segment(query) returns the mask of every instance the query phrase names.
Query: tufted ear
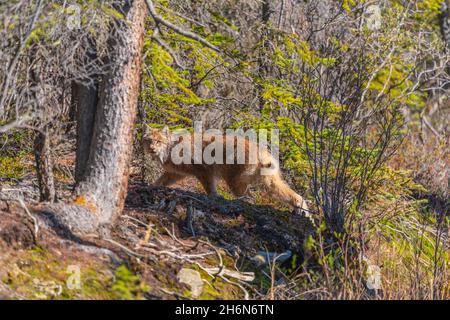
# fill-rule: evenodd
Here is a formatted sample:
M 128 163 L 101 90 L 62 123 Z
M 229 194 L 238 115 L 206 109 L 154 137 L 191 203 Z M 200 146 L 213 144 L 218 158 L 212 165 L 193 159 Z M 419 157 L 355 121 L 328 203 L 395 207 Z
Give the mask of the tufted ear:
M 144 125 L 143 136 L 145 137 L 149 137 L 151 133 L 151 129 L 149 125 L 147 124 Z
M 169 136 L 170 135 L 170 131 L 168 126 L 166 124 L 162 130 L 162 134 L 165 136 Z

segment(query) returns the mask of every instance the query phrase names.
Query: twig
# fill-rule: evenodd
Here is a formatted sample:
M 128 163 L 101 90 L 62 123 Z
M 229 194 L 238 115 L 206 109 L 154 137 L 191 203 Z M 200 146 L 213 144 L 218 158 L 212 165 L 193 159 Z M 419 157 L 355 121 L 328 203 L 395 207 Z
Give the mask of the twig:
M 193 300 L 177 292 L 171 291 L 168 290 L 163 288 L 160 288 L 158 289 L 164 293 L 175 296 L 181 299 L 186 300 Z
M 156 11 L 152 0 L 146 0 L 146 3 L 150 14 L 156 22 L 161 24 L 174 31 L 181 35 L 197 41 L 207 47 L 217 52 L 220 52 L 219 48 L 212 44 L 208 41 L 196 34 L 192 32 L 183 29 L 162 18 Z
M 151 37 L 153 40 L 155 42 L 160 46 L 171 56 L 176 67 L 177 67 L 182 70 L 186 70 L 187 68 L 181 63 L 180 62 L 177 56 L 170 46 L 162 39 L 158 36 L 159 32 L 159 28 L 156 28 Z M 144 56 L 147 56 L 147 52 L 146 52 Z
M 178 16 L 194 24 L 196 24 L 205 28 L 207 28 L 207 25 L 204 24 L 189 17 L 178 12 L 172 10 L 163 6 L 159 5 L 158 6 L 159 8 L 163 10 Z
M 24 124 L 33 118 L 25 114 L 25 116 L 22 116 L 17 119 L 10 122 L 4 125 L 0 126 L 0 133 L 4 133 L 12 129 L 17 128 L 22 128 L 26 125 Z
M 31 37 L 36 23 L 41 12 L 43 1 L 39 0 L 37 3 L 31 23 L 24 38 L 20 42 L 18 49 L 13 59 L 9 65 L 8 68 L 5 81 L 3 83 L 2 90 L 1 88 L 2 94 L 0 100 L 0 116 L 2 115 L 5 107 L 5 103 L 10 82 L 11 82 L 12 74 L 14 71 L 19 60 L 20 55 Z
M 18 200 L 19 203 L 24 210 L 31 219 L 33 221 L 34 227 L 34 234 L 35 240 L 37 240 L 39 228 L 38 221 L 36 217 L 32 215 L 30 211 L 29 211 L 22 198 L 19 197 Z
M 103 239 L 108 242 L 117 246 L 123 250 L 128 254 L 137 258 L 142 258 L 149 259 L 155 262 L 156 260 L 154 257 L 143 255 L 139 253 L 133 251 L 120 243 L 108 238 Z
M 149 222 L 148 226 L 146 228 L 146 232 L 144 238 L 144 243 L 148 243 L 150 239 L 153 228 L 154 225 L 150 222 Z
M 191 263 L 197 263 L 191 259 L 198 258 L 202 258 L 206 256 L 214 254 L 212 253 L 214 252 L 209 252 L 198 254 L 186 254 L 176 253 L 172 251 L 164 250 L 158 250 L 151 248 L 143 247 L 142 249 L 147 251 L 153 254 L 158 256 L 165 255 L 175 259 L 180 260 Z
M 244 300 L 249 300 L 249 294 L 247 290 L 239 283 L 232 281 L 222 276 L 219 277 L 228 283 L 229 283 L 238 287 L 243 291 L 244 295 Z
M 220 277 L 225 276 L 231 277 L 240 280 L 244 281 L 249 282 L 253 281 L 255 278 L 255 276 L 253 272 L 242 272 L 231 270 L 228 269 L 224 267 L 221 275 L 219 275 Z M 205 271 L 212 276 L 214 276 L 214 274 L 218 274 L 220 270 L 220 268 L 216 267 L 207 268 L 199 265 L 200 264 L 196 264 L 200 267 Z
M 196 236 L 195 231 L 193 227 L 193 212 L 192 201 L 189 201 L 189 204 L 187 210 L 187 215 L 186 219 L 187 225 L 189 229 L 189 230 L 194 237 Z
M 123 215 L 120 217 L 125 218 L 132 220 L 145 227 L 147 227 L 147 224 L 146 224 L 141 221 L 140 220 L 128 215 Z
M 425 124 L 436 137 L 440 140 L 442 139 L 441 135 L 439 133 L 431 124 L 428 120 L 425 115 L 423 117 L 422 115 L 422 120 Z
M 198 241 L 207 245 L 213 249 L 216 253 L 219 259 L 219 270 L 216 275 L 217 276 L 221 276 L 223 274 L 224 266 L 222 257 L 218 249 L 214 246 L 208 242 L 201 240 Z
M 192 246 L 187 245 L 181 241 L 181 240 L 176 237 L 174 229 L 174 225 L 172 222 L 172 232 L 171 232 L 165 227 L 162 228 L 166 231 L 166 232 L 174 241 L 178 243 L 184 247 L 189 247 L 188 250 L 192 250 L 194 248 L 198 245 L 197 243 L 191 247 Z

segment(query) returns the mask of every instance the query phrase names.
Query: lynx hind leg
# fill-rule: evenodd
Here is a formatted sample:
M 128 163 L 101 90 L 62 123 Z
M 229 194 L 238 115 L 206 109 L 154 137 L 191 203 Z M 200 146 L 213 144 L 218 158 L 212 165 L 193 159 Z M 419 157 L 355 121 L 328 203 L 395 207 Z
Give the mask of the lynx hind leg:
M 206 193 L 211 196 L 216 196 L 218 195 L 217 190 L 217 181 L 215 177 L 211 175 L 212 176 L 196 176 L 196 177 L 200 182 L 202 185 Z
M 243 179 L 242 178 L 240 179 L 236 177 L 232 178 L 234 179 L 227 179 L 226 181 L 233 194 L 237 197 L 242 197 L 246 195 L 248 189 L 249 183 Z
M 173 173 L 165 172 L 161 177 L 156 180 L 153 185 L 156 186 L 169 186 L 175 183 L 183 178 L 183 176 L 178 174 Z

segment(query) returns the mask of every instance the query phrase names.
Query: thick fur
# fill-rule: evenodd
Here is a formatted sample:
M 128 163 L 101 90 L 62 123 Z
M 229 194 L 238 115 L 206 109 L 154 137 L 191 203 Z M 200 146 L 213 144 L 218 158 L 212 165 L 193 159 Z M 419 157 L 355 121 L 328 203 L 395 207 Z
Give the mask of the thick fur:
M 244 144 L 245 152 L 245 164 L 203 164 L 194 164 L 193 157 L 191 157 L 191 164 L 175 164 L 170 157 L 173 148 L 180 143 L 185 143 L 191 141 L 191 147 L 193 147 L 195 137 L 191 134 L 187 134 L 178 138 L 178 141 L 173 141 L 174 138 L 167 128 L 161 129 L 149 129 L 144 136 L 144 151 L 159 159 L 162 164 L 165 171 L 161 177 L 155 182 L 155 185 L 169 186 L 186 176 L 194 176 L 200 181 L 206 192 L 210 195 L 217 195 L 217 184 L 220 179 L 224 179 L 235 196 L 241 197 L 245 195 L 250 185 L 262 184 L 266 186 L 271 195 L 287 203 L 292 207 L 301 209 L 308 212 L 308 208 L 305 200 L 288 186 L 282 179 L 278 163 L 267 150 L 259 150 L 257 145 L 244 137 L 234 136 L 219 136 L 223 141 L 223 153 L 225 159 L 226 149 L 226 145 L 233 145 L 234 152 L 236 157 L 238 142 Z M 203 135 L 202 144 L 202 151 L 218 137 Z M 255 164 L 249 164 L 249 150 L 257 150 L 259 156 Z M 271 170 L 269 175 L 260 175 L 263 168 Z

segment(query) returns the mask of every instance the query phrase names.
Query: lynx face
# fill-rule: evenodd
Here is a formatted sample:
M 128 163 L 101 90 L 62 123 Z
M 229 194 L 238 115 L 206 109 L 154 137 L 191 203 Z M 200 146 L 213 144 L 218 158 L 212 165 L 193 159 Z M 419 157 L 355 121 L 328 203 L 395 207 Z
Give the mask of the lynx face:
M 149 152 L 152 156 L 158 158 L 163 164 L 167 160 L 171 144 L 171 135 L 167 126 L 162 129 L 150 128 L 148 127 L 143 139 L 144 141 L 144 147 L 145 151 Z

